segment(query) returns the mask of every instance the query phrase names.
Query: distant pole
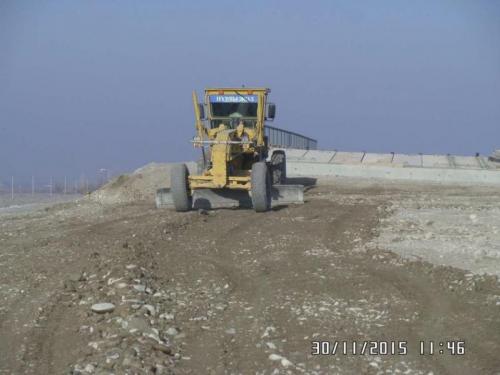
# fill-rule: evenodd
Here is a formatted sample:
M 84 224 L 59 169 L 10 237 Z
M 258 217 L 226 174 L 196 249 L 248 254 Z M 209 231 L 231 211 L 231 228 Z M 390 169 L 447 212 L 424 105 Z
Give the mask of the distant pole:
M 67 180 L 65 175 L 64 180 L 64 194 L 66 194 L 67 186 Z
M 85 182 L 85 191 L 87 195 L 88 193 L 88 180 L 86 177 Z
M 14 200 L 14 176 L 11 176 L 11 200 Z
M 32 189 L 32 196 L 34 196 L 35 187 L 34 186 L 34 176 L 32 176 L 31 187 L 32 187 L 31 191 Z

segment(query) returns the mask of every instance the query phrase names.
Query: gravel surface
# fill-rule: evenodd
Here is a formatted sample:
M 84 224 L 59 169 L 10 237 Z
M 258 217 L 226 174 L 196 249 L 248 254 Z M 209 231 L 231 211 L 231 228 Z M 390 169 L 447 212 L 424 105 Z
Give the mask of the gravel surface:
M 476 274 L 488 274 L 500 276 L 500 194 L 495 192 L 491 195 L 476 195 L 469 192 L 453 192 L 447 197 L 436 197 L 427 194 L 423 194 L 415 198 L 407 198 L 392 204 L 388 209 L 391 215 L 382 221 L 381 235 L 373 241 L 372 245 L 389 249 L 407 258 L 414 259 L 422 259 L 435 264 L 447 265 L 471 271 Z
M 454 188 L 383 183 L 338 179 L 308 187 L 305 205 L 281 207 L 264 214 L 239 209 L 181 213 L 154 209 L 153 202 L 136 204 L 109 204 L 89 199 L 0 218 L 0 373 L 56 374 L 61 373 L 98 374 L 144 373 L 167 374 L 387 374 L 491 374 L 500 371 L 500 290 L 496 275 L 497 267 L 472 269 L 469 261 L 460 263 L 441 260 L 466 255 L 469 245 L 473 251 L 485 250 L 470 259 L 494 256 L 497 223 L 491 221 L 498 209 L 499 194 L 492 189 Z M 312 355 L 314 340 L 353 344 L 376 340 L 389 343 L 407 342 L 407 355 L 383 355 L 379 353 Z M 419 342 L 439 341 L 465 340 L 466 355 L 451 355 L 446 347 L 443 354 L 419 355 Z M 444 243 L 443 258 L 421 255 L 427 252 L 439 254 Z M 465 240 L 447 241 L 462 232 Z
M 9 213 L 27 212 L 41 207 L 45 207 L 61 202 L 74 201 L 82 196 L 79 194 L 53 194 L 53 195 L 41 193 L 37 193 L 33 195 L 26 193 L 21 194 L 16 193 L 13 200 L 10 194 L 0 193 L 0 214 Z

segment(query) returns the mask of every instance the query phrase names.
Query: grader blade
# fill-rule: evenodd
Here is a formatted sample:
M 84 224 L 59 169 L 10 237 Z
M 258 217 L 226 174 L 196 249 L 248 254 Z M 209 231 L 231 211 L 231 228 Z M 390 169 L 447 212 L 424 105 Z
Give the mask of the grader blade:
M 247 191 L 241 190 L 237 190 L 221 189 L 217 190 L 207 189 L 202 189 L 198 190 L 195 190 L 193 197 L 193 209 L 205 209 L 222 208 L 241 207 L 250 208 L 252 207 L 252 203 Z
M 252 203 L 251 198 L 248 192 L 243 190 L 219 189 L 198 189 L 194 191 L 192 199 L 192 207 L 196 209 L 235 208 L 233 207 L 252 208 Z M 271 193 L 271 206 L 273 207 L 291 204 L 304 204 L 304 197 L 303 193 L 304 189 L 304 185 L 273 185 Z M 174 206 L 171 192 L 169 188 L 163 188 L 156 191 L 156 208 L 174 208 Z

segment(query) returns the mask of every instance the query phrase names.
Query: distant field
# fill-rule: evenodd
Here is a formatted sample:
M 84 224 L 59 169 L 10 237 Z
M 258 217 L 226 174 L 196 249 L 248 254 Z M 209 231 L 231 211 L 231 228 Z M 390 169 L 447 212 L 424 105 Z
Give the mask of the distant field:
M 73 200 L 81 196 L 77 194 L 55 194 L 51 195 L 46 193 L 36 193 L 33 195 L 29 193 L 19 194 L 15 194 L 13 200 L 10 193 L 0 193 L 0 208 L 15 206 L 19 206 L 35 204 L 44 203 L 59 202 L 64 201 Z

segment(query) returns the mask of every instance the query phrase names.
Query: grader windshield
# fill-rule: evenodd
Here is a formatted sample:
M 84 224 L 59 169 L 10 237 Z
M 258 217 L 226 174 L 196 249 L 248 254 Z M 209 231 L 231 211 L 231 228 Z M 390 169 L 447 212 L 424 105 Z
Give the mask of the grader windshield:
M 222 122 L 226 122 L 231 127 L 240 121 L 244 122 L 245 126 L 254 126 L 257 118 L 258 104 L 258 100 L 257 95 L 211 95 L 209 96 L 212 127 L 215 127 Z

